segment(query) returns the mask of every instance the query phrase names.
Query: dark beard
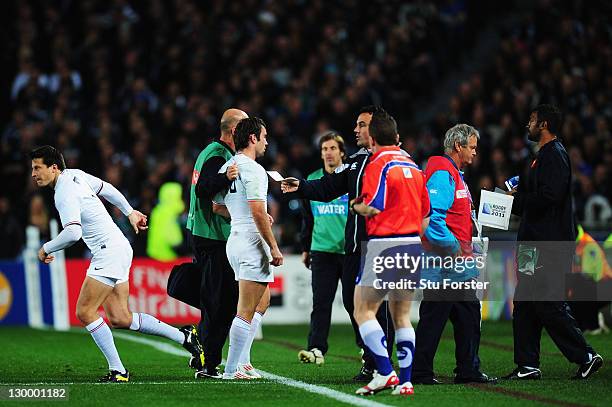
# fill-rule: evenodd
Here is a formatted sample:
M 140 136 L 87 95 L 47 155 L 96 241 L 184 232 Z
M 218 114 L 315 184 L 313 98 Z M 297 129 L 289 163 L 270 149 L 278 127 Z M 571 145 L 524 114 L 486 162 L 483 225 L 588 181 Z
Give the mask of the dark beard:
M 528 140 L 536 143 L 540 141 L 541 137 L 541 132 L 540 130 L 536 130 L 537 132 L 536 134 L 532 134 L 528 129 L 527 136 Z

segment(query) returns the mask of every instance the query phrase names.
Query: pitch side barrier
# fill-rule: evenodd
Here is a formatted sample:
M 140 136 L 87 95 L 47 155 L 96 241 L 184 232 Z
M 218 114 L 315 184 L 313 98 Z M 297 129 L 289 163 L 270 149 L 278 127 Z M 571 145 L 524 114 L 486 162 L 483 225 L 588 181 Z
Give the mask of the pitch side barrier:
M 366 248 L 362 263 L 371 262 L 364 269 L 364 276 L 373 277 L 372 289 L 403 290 L 416 289 L 413 297 L 417 306 L 412 306 L 412 319 L 417 320 L 421 289 L 440 289 L 444 294 L 441 299 L 457 299 L 447 296 L 447 292 L 475 289 L 482 302 L 483 319 L 510 319 L 512 310 L 512 301 L 516 294 L 518 299 L 556 300 L 560 298 L 576 301 L 611 301 L 612 273 L 600 253 L 599 261 L 592 261 L 596 246 L 586 247 L 581 258 L 575 256 L 576 244 L 569 242 L 514 242 L 511 233 L 496 233 L 493 240 L 485 239 L 474 242 L 477 247 L 475 253 L 483 258 L 472 260 L 453 258 L 453 273 L 446 270 L 434 278 L 426 277 L 429 270 L 419 269 L 411 272 L 417 261 L 421 265 L 425 264 L 420 251 L 413 252 L 415 258 L 406 258 L 396 245 L 386 243 Z M 34 327 L 51 327 L 62 330 L 79 324 L 75 316 L 76 302 L 89 263 L 89 259 L 65 259 L 60 252 L 51 266 L 38 262 L 37 252 L 41 244 L 37 228 L 28 228 L 28 244 L 19 260 L 0 261 L 0 325 L 28 325 Z M 174 265 L 192 261 L 189 257 L 170 262 L 161 262 L 146 258 L 134 258 L 130 275 L 130 306 L 134 312 L 146 312 L 170 323 L 178 325 L 199 322 L 200 310 L 168 296 L 166 289 L 169 275 Z M 300 255 L 285 255 L 284 265 L 275 269 L 275 280 L 271 287 L 271 306 L 266 315 L 265 324 L 304 324 L 309 322 L 312 308 L 311 273 L 303 264 Z M 332 323 L 350 323 L 342 303 L 341 294 L 339 289 L 333 304 Z M 529 282 L 522 291 L 515 293 L 519 278 Z M 478 275 L 472 278 L 465 278 L 472 266 L 479 269 Z M 517 273 L 517 253 L 524 271 Z M 551 272 L 565 268 L 567 273 Z M 50 228 L 56 233 L 57 226 Z
M 405 291 L 413 291 L 417 299 L 420 290 L 427 290 L 439 301 L 460 301 L 465 298 L 472 298 L 473 291 L 484 306 L 496 307 L 513 301 L 582 301 L 603 302 L 612 301 L 612 271 L 608 265 L 602 245 L 594 241 L 588 243 L 557 241 L 492 241 L 486 238 L 475 238 L 470 242 L 422 242 L 417 238 L 374 239 L 362 243 L 361 250 L 362 256 L 359 284 L 367 288 L 360 291 L 372 301 L 384 295 L 390 298 Z

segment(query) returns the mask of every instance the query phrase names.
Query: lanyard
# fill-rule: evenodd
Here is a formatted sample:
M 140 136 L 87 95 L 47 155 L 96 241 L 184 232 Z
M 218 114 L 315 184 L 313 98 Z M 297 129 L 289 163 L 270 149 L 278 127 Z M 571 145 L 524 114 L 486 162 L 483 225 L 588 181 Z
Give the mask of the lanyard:
M 476 214 L 476 212 L 474 204 L 471 193 L 463 177 L 463 175 L 461 171 L 459 171 L 460 176 L 463 183 L 463 185 L 466 190 L 467 191 L 469 200 L 470 206 L 471 219 L 477 231 L 478 238 L 482 243 L 482 227 L 477 219 Z

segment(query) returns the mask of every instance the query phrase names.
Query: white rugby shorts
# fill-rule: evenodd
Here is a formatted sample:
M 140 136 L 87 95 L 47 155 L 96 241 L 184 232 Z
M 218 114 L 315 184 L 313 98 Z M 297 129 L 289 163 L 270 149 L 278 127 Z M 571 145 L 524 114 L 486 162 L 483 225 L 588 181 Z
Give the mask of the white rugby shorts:
M 258 232 L 252 232 L 232 231 L 228 239 L 226 247 L 226 251 L 230 265 L 234 271 L 236 280 L 246 280 L 260 282 L 273 282 L 274 278 L 271 263 L 272 258 L 269 247 Z
M 100 246 L 93 254 L 90 265 L 87 271 L 87 275 L 108 285 L 113 286 L 125 282 L 129 280 L 129 273 L 133 256 L 133 251 L 127 239 L 123 239 L 115 242 L 106 243 Z

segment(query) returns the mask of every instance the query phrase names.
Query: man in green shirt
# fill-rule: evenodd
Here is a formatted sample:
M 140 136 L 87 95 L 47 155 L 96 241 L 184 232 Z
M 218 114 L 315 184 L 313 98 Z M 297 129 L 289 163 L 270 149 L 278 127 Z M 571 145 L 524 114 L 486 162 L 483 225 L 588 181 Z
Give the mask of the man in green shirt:
M 324 363 L 324 355 L 328 349 L 328 337 L 331 319 L 332 305 L 338 285 L 339 280 L 342 280 L 344 302 L 349 301 L 352 305 L 352 291 L 345 291 L 344 287 L 354 287 L 354 278 L 343 274 L 344 250 L 344 233 L 346 225 L 348 212 L 348 195 L 344 194 L 330 202 L 304 201 L 303 207 L 303 222 L 300 237 L 303 249 L 302 258 L 305 265 L 312 270 L 313 309 L 311 315 L 310 332 L 308 338 L 308 348 L 299 352 L 299 358 L 302 362 L 320 364 Z M 320 138 L 319 145 L 324 167 L 314 172 L 308 176 L 308 180 L 319 179 L 332 173 L 342 164 L 345 153 L 344 141 L 338 133 L 332 131 Z
M 196 378 L 221 378 L 218 367 L 221 362 L 223 347 L 228 335 L 236 310 L 238 295 L 238 287 L 234 277 L 234 273 L 228 261 L 226 253 L 226 244 L 230 230 L 230 221 L 212 212 L 212 198 L 220 191 L 229 187 L 231 183 L 238 175 L 238 169 L 236 165 L 229 167 L 226 173 L 219 174 L 220 168 L 235 154 L 233 133 L 239 121 L 249 116 L 239 109 L 227 109 L 221 118 L 220 127 L 221 133 L 220 138 L 211 142 L 198 156 L 193 173 L 190 194 L 190 203 L 187 228 L 191 233 L 192 247 L 196 261 L 202 272 L 200 295 L 201 320 L 198 327 L 201 342 L 204 349 L 205 361 L 203 368 L 196 373 Z

